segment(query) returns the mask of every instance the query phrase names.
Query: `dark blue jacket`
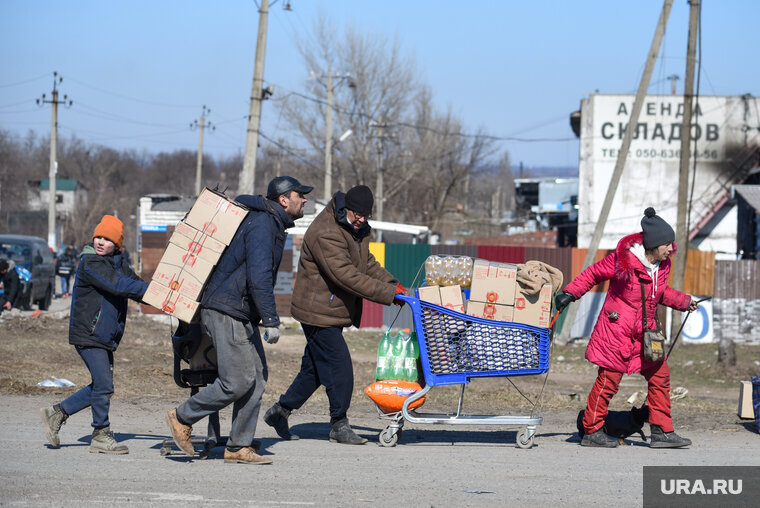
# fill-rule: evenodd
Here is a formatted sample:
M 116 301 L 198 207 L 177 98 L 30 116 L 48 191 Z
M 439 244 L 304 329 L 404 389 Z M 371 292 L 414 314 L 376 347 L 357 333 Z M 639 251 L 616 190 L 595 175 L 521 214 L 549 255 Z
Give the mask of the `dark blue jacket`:
M 236 201 L 251 209 L 222 256 L 212 274 L 201 302 L 203 307 L 216 310 L 237 319 L 249 321 L 255 325 L 261 321 L 266 328 L 276 326 L 280 323 L 276 308 L 273 290 L 282 256 L 287 235 L 285 229 L 294 226 L 293 221 L 279 204 L 260 196 L 243 195 L 237 197 Z
M 83 250 L 75 277 L 69 327 L 69 343 L 77 346 L 98 347 L 115 351 L 123 335 L 126 320 L 128 297 L 139 301 L 148 287 L 148 283 L 139 278 L 127 264 L 123 262 L 120 254 L 104 256 L 96 254 L 92 246 L 88 245 Z

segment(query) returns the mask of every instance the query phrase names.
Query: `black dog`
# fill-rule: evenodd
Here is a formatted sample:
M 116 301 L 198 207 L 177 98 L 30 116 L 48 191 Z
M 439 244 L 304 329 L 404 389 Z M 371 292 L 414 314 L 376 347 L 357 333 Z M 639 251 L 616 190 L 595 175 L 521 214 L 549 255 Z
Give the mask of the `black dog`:
M 638 432 L 643 440 L 648 440 L 642 430 L 644 423 L 648 422 L 649 412 L 648 405 L 644 404 L 641 408 L 634 407 L 629 411 L 609 411 L 603 428 L 606 433 L 611 436 L 620 439 L 621 443 L 626 438 Z M 577 420 L 577 427 L 580 439 L 582 439 L 585 433 L 582 423 L 585 414 L 585 410 L 581 410 L 578 415 Z

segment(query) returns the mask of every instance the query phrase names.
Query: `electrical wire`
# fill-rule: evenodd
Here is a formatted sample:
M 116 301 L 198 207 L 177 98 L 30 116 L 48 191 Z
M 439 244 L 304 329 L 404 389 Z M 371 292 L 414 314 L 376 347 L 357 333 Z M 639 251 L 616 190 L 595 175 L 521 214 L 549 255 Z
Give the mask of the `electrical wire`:
M 6 88 L 20 85 L 25 84 L 39 80 L 43 78 L 51 76 L 52 73 L 49 73 L 49 72 L 42 75 L 32 78 L 18 82 L 11 83 L 5 84 L 0 84 L 0 88 Z
M 67 76 L 67 80 L 74 82 L 84 87 L 109 95 L 136 102 L 154 106 L 158 106 L 172 108 L 199 108 L 201 105 L 179 104 L 172 104 L 149 101 L 109 91 L 83 82 L 71 77 Z
M 421 131 L 433 132 L 440 135 L 467 138 L 486 139 L 496 141 L 537 142 L 560 142 L 577 141 L 577 137 L 557 138 L 526 138 L 510 136 L 497 136 L 482 134 L 470 134 L 459 132 L 454 132 L 444 131 L 430 127 L 417 125 L 398 121 L 400 122 L 387 122 L 387 126 L 393 126 L 409 128 Z M 289 91 L 288 95 L 294 95 L 312 102 L 327 106 L 326 100 L 294 91 Z M 363 113 L 346 110 L 335 105 L 331 108 L 338 114 L 354 115 L 371 120 L 373 116 Z M 544 125 L 529 127 L 529 131 Z M 551 123 L 557 120 L 553 120 Z

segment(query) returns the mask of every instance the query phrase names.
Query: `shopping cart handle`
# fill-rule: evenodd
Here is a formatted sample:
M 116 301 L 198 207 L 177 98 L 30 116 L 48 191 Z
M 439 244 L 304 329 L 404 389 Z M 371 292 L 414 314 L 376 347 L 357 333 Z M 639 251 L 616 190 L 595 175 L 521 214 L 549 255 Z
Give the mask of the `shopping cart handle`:
M 408 303 L 412 304 L 411 303 L 417 300 L 417 298 L 403 294 L 396 294 L 394 297 L 395 300 L 399 300 Z

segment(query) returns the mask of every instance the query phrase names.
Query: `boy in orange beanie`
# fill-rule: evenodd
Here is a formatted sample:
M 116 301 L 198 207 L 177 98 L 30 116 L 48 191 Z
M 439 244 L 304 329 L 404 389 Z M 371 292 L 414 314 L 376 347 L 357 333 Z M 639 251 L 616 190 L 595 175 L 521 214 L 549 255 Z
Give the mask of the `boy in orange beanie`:
M 93 431 L 90 448 L 90 453 L 127 454 L 129 448 L 116 442 L 110 429 L 109 415 L 110 399 L 113 394 L 113 355 L 123 335 L 126 320 L 128 297 L 139 302 L 149 285 L 137 276 L 127 263 L 123 263 L 119 248 L 123 240 L 123 225 L 119 219 L 106 214 L 95 228 L 92 242 L 83 249 L 75 277 L 69 327 L 69 343 L 73 345 L 89 370 L 92 382 L 57 405 L 41 409 L 41 416 L 46 428 L 46 436 L 51 445 L 56 448 L 60 445 L 58 432 L 68 417 L 86 408 L 91 407 Z

